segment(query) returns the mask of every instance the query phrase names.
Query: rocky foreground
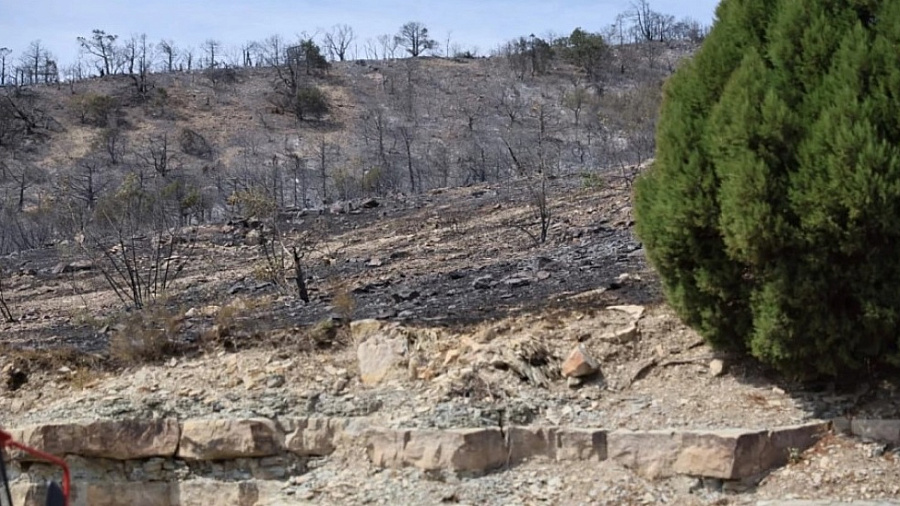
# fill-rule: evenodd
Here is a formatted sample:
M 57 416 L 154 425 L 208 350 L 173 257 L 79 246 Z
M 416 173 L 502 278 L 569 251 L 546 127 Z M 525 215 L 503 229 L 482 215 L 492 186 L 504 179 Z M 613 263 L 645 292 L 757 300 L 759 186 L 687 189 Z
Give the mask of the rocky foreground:
M 767 385 L 748 385 L 750 379 L 732 359 L 714 358 L 688 336 L 686 351 L 641 359 L 621 368 L 595 343 L 573 341 L 542 349 L 536 336 L 523 341 L 521 331 L 498 332 L 496 327 L 515 326 L 510 320 L 487 326 L 470 335 L 442 335 L 439 329 L 415 328 L 377 320 L 359 320 L 350 326 L 355 349 L 319 355 L 314 363 L 300 364 L 290 356 L 247 352 L 143 367 L 128 376 L 99 376 L 76 392 L 60 396 L 72 386 L 57 381 L 36 389 L 21 389 L 15 402 L 21 413 L 3 418 L 19 440 L 67 458 L 75 471 L 77 504 L 206 504 L 225 500 L 230 504 L 657 504 L 762 504 L 766 498 L 891 498 L 900 492 L 900 464 L 893 449 L 900 443 L 900 422 L 826 417 L 857 401 L 852 394 L 817 400 Z M 651 339 L 670 317 L 665 309 L 613 306 L 569 325 L 567 332 L 579 337 L 577 327 L 605 337 L 613 348 Z M 14 491 L 27 504 L 40 504 L 42 483 L 53 471 L 13 454 Z M 540 352 L 552 365 L 528 359 L 526 353 Z M 635 404 L 634 399 L 653 391 L 655 401 Z
M 66 456 L 74 476 L 73 504 L 193 505 L 213 502 L 243 505 L 270 504 L 394 504 L 414 498 L 417 504 L 466 503 L 508 504 L 513 503 L 620 504 L 791 504 L 783 501 L 764 502 L 764 497 L 814 496 L 868 498 L 898 494 L 896 461 L 885 453 L 884 445 L 854 443 L 850 438 L 891 435 L 900 443 L 900 422 L 862 423 L 844 420 L 767 430 L 672 430 L 640 431 L 528 426 L 464 429 L 390 429 L 374 426 L 366 418 L 196 419 L 181 421 L 172 418 L 41 425 L 12 431 L 15 438 L 39 449 Z M 42 504 L 43 480 L 54 478 L 54 470 L 14 452 L 10 466 L 16 504 Z M 866 464 L 864 468 L 835 467 L 832 459 Z
M 178 296 L 136 318 L 122 313 L 95 267 L 81 258 L 60 258 L 49 250 L 22 254 L 5 290 L 20 319 L 2 327 L 6 347 L 0 359 L 0 423 L 31 444 L 67 457 L 75 470 L 78 504 L 753 504 L 786 499 L 893 499 L 899 492 L 900 405 L 893 382 L 874 378 L 848 389 L 839 384 L 796 385 L 744 359 L 712 351 L 665 306 L 640 244 L 632 237 L 628 195 L 616 189 L 570 189 L 553 200 L 554 222 L 547 244 L 536 245 L 513 225 L 530 216 L 528 205 L 490 187 L 441 191 L 419 198 L 345 207 L 330 215 L 333 227 L 311 264 L 309 304 L 253 277 L 261 259 L 252 228 L 239 223 L 196 231 L 198 258 L 181 282 Z M 14 455 L 11 467 L 19 505 L 40 499 L 40 483 L 52 471 Z M 133 358 L 134 347 L 161 335 L 177 343 L 167 354 L 143 361 Z

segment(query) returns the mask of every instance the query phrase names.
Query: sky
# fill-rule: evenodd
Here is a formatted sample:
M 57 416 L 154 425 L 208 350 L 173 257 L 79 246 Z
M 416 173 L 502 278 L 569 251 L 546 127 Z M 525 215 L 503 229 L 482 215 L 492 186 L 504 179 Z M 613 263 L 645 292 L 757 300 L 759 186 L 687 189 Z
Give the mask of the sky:
M 89 37 L 94 28 L 125 38 L 145 32 L 151 42 L 169 38 L 182 47 L 200 47 L 204 40 L 211 39 L 236 47 L 249 41 L 260 41 L 277 33 L 292 42 L 303 32 L 314 35 L 326 31 L 336 24 L 346 24 L 354 29 L 360 59 L 365 57 L 363 50 L 367 38 L 396 33 L 401 25 L 409 21 L 419 21 L 429 29 L 430 36 L 445 46 L 448 38 L 463 49 L 479 48 L 478 54 L 485 55 L 505 41 L 522 35 L 567 34 L 577 27 L 590 31 L 600 31 L 615 20 L 616 15 L 629 9 L 630 0 L 445 0 L 440 2 L 428 0 L 383 0 L 361 1 L 339 0 L 251 0 L 0 0 L 0 47 L 12 48 L 14 58 L 21 54 L 31 41 L 38 40 L 56 56 L 61 66 L 74 62 L 79 52 L 78 36 Z M 680 18 L 688 16 L 705 23 L 711 23 L 718 0 L 651 0 L 653 10 Z

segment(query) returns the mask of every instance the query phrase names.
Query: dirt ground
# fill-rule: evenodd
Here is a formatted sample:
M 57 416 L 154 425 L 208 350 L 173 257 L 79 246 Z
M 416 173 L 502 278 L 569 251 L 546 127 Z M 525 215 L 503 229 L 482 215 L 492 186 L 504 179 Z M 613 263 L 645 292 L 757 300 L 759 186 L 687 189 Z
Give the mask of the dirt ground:
M 430 475 L 414 470 L 379 470 L 360 463 L 366 459 L 335 459 L 324 463 L 284 489 L 295 503 L 330 504 L 465 504 L 508 505 L 567 504 L 640 505 L 663 504 L 688 505 L 751 505 L 763 502 L 801 499 L 843 501 L 876 501 L 880 504 L 892 504 L 900 492 L 900 467 L 894 454 L 879 454 L 880 448 L 876 445 L 836 437 L 824 440 L 795 462 L 766 476 L 759 484 L 745 484 L 681 477 L 651 481 L 638 477 L 614 463 L 602 462 L 591 465 L 551 463 L 538 460 L 475 479 Z
M 399 427 L 467 427 L 514 423 L 638 429 L 675 428 L 764 428 L 843 416 L 890 418 L 900 413 L 895 383 L 881 378 L 859 384 L 795 385 L 743 358 L 715 353 L 664 304 L 657 281 L 633 235 L 628 189 L 583 187 L 578 180 L 556 181 L 552 196 L 553 223 L 547 243 L 536 244 L 520 229 L 532 221 L 526 190 L 516 186 L 486 186 L 437 191 L 418 198 L 382 198 L 376 207 L 295 217 L 291 227 L 321 231 L 307 264 L 311 301 L 305 305 L 289 291 L 254 277 L 262 258 L 258 248 L 244 244 L 248 231 L 237 226 L 197 228 L 188 270 L 168 296 L 140 315 L 138 325 L 107 287 L 97 268 L 55 275 L 55 266 L 80 260 L 67 244 L 3 259 L 6 299 L 20 321 L 0 325 L 5 353 L 0 358 L 4 382 L 0 396 L 0 426 L 109 417 L 364 416 L 381 425 Z M 894 449 L 835 435 L 754 484 L 740 485 L 687 478 L 648 482 L 609 462 L 591 468 L 536 461 L 475 479 L 427 475 L 413 470 L 379 471 L 352 455 L 330 457 L 284 488 L 290 497 L 319 504 L 424 504 L 752 504 L 759 500 L 787 498 L 886 499 L 900 494 L 900 467 Z M 407 329 L 414 345 L 409 370 L 373 387 L 360 381 L 356 341 L 343 322 L 364 317 L 396 322 Z M 600 376 L 575 387 L 559 376 L 559 365 L 579 343 L 599 362 Z M 122 351 L 122 346 L 152 330 L 176 344 L 147 364 Z

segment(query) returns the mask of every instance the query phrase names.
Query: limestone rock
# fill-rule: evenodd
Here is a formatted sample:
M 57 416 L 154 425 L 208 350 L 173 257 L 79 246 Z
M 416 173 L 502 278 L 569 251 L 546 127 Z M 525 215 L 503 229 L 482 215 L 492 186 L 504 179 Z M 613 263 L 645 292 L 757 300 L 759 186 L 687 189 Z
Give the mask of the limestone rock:
M 172 487 L 177 490 L 177 486 L 166 482 L 140 482 L 136 483 L 94 482 L 75 483 L 73 487 L 73 504 L 83 504 L 93 506 L 116 506 L 126 504 L 136 506 L 171 506 L 184 504 L 180 502 L 172 500 Z
M 390 323 L 375 319 L 363 319 L 350 322 L 350 328 L 351 336 L 356 343 L 361 342 L 374 334 L 379 332 L 387 326 L 391 325 Z
M 638 337 L 639 331 L 638 323 L 644 312 L 644 306 L 610 306 L 600 314 L 572 320 L 566 324 L 566 331 L 581 341 L 598 340 L 622 344 L 632 341 Z M 576 297 L 580 300 L 589 298 L 583 296 L 588 294 L 582 294 Z
M 561 371 L 563 376 L 568 378 L 572 377 L 577 378 L 586 377 L 594 374 L 599 370 L 599 366 L 595 360 L 589 355 L 583 344 L 579 344 L 568 356 L 561 366 Z
M 556 443 L 555 458 L 559 461 L 601 461 L 607 459 L 607 431 L 600 429 L 564 428 L 560 428 L 555 431 Z
M 239 420 L 187 420 L 182 425 L 182 432 L 177 457 L 187 460 L 220 460 L 251 457 L 264 457 L 276 455 L 283 450 L 284 437 L 280 430 L 272 420 L 259 418 Z
M 257 480 L 233 482 L 205 479 L 193 479 L 176 483 L 162 482 L 90 482 L 74 481 L 71 500 L 72 506 L 116 506 L 120 505 L 149 506 L 207 506 L 211 504 L 224 504 L 238 506 L 253 506 L 265 504 L 275 504 L 279 494 L 280 482 L 273 483 Z M 17 506 L 43 506 L 46 501 L 46 487 L 42 484 L 18 482 L 11 485 L 13 504 Z
M 19 505 L 34 506 L 46 504 L 46 486 L 44 486 L 33 483 L 19 481 L 10 484 L 11 501 L 13 505 Z
M 48 424 L 39 426 L 26 427 L 17 435 L 15 431 L 11 432 L 14 438 L 26 445 L 41 451 L 58 456 L 63 456 L 73 454 L 78 455 L 82 448 L 82 442 L 84 434 L 84 427 L 79 424 Z M 12 457 L 17 460 L 33 460 L 32 456 L 19 452 L 12 452 Z
M 395 467 L 411 466 L 424 470 L 437 470 L 444 469 L 459 472 L 481 472 L 506 465 L 508 453 L 503 434 L 496 428 L 478 429 L 426 430 L 398 430 L 376 429 L 367 434 L 367 453 L 373 464 L 382 467 Z
M 156 457 L 170 457 L 175 455 L 180 436 L 180 428 L 177 420 L 173 418 L 159 419 L 115 421 L 99 421 L 84 426 L 79 455 L 87 457 L 94 457 L 121 460 L 142 459 Z
M 749 477 L 785 463 L 790 449 L 803 450 L 813 445 L 822 434 L 828 430 L 828 423 L 814 423 L 806 425 L 780 428 L 772 431 L 734 429 L 714 431 L 646 431 L 636 432 L 620 430 L 610 432 L 607 436 L 608 457 L 648 478 L 668 477 L 679 474 L 727 479 L 739 479 Z
M 250 480 L 235 482 L 228 482 L 206 479 L 192 479 L 176 483 L 158 482 L 92 483 L 75 483 L 73 487 L 73 505 L 109 506 L 126 504 L 140 506 L 206 506 L 210 504 L 225 504 L 237 506 L 254 506 L 264 504 L 272 504 L 278 494 L 278 485 L 258 480 Z M 14 504 L 32 504 L 18 502 Z
M 508 428 L 508 454 L 510 463 L 519 463 L 535 457 L 541 457 L 554 458 L 557 449 L 556 427 L 524 426 L 513 426 Z
M 407 339 L 403 336 L 386 333 L 378 333 L 370 336 L 358 345 L 357 356 L 362 382 L 370 386 L 376 385 L 393 374 L 405 371 L 406 367 L 408 347 Z
M 597 336 L 600 340 L 623 344 L 632 341 L 637 338 L 638 334 L 637 324 L 633 322 L 622 328 L 619 328 L 607 331 Z
M 266 481 L 256 480 L 250 480 L 235 482 L 224 482 L 216 480 L 202 479 L 196 479 L 178 483 L 172 490 L 171 504 L 181 506 L 207 506 L 211 504 L 216 504 L 240 506 L 255 506 L 267 504 L 275 504 L 281 482 L 270 483 Z
M 709 365 L 709 371 L 711 376 L 716 377 L 720 376 L 724 374 L 725 368 L 725 364 L 723 360 L 719 359 L 713 359 Z
M 645 306 L 633 305 L 619 305 L 615 306 L 610 306 L 606 309 L 611 310 L 625 313 L 634 321 L 640 320 L 644 314 L 645 310 Z
M 900 420 L 876 420 L 854 419 L 850 421 L 850 432 L 855 436 L 870 440 L 893 445 L 900 444 Z
M 328 456 L 336 450 L 337 439 L 346 425 L 346 420 L 335 418 L 309 418 L 296 420 L 291 423 L 291 429 L 286 438 L 286 449 L 298 455 L 305 456 Z

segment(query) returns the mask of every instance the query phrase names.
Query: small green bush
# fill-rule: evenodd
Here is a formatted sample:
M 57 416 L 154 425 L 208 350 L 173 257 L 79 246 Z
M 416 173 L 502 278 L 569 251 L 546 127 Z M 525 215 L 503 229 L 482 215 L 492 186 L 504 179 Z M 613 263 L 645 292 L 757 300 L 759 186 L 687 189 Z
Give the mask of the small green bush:
M 118 113 L 119 105 L 117 100 L 111 96 L 99 94 L 88 93 L 74 98 L 72 103 L 73 107 L 77 114 L 81 123 L 98 127 L 107 127 L 111 117 Z
M 302 121 L 311 117 L 319 119 L 330 111 L 330 105 L 327 96 L 321 89 L 315 86 L 305 86 L 298 89 L 294 102 L 294 112 L 298 119 Z
M 638 233 L 677 313 L 715 346 L 740 349 L 786 372 L 834 375 L 900 360 L 900 173 L 900 2 L 865 0 L 725 0 L 718 6 L 716 23 L 701 50 L 668 81 L 658 126 L 656 163 L 636 184 L 635 209 Z

